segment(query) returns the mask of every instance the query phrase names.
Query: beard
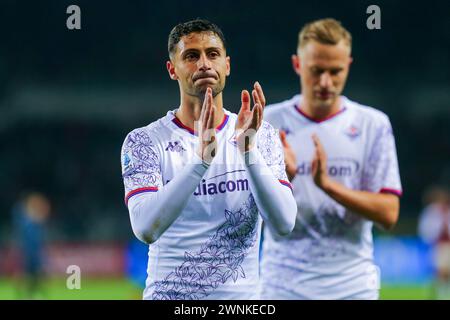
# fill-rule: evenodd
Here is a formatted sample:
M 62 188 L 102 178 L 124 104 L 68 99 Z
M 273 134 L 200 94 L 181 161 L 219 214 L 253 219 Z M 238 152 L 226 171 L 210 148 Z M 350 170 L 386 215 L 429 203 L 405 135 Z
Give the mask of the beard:
M 225 85 L 225 81 L 219 81 L 213 85 L 205 85 L 207 84 L 197 86 L 194 84 L 185 91 L 188 95 L 196 97 L 202 100 L 203 100 L 207 89 L 209 86 L 212 90 L 213 99 L 214 98 L 224 90 Z
M 317 95 L 317 91 L 319 91 L 320 90 L 316 90 L 311 93 L 312 97 L 312 101 L 314 106 L 321 109 L 325 109 L 329 108 L 334 105 L 339 98 L 340 96 L 341 90 L 337 90 L 335 89 L 333 90 L 328 90 L 328 97 L 322 97 Z
M 321 99 L 319 99 L 315 98 L 315 103 L 316 107 L 320 108 L 324 108 L 325 109 L 330 107 L 334 104 L 338 97 L 336 96 L 334 96 L 330 98 L 325 100 Z

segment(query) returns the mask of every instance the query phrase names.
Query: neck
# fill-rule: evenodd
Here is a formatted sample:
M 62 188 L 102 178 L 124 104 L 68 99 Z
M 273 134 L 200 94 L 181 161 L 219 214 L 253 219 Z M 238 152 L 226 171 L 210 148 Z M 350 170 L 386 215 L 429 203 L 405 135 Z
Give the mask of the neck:
M 299 104 L 299 108 L 309 116 L 314 119 L 319 120 L 325 119 L 337 113 L 341 110 L 341 98 L 340 96 L 330 105 L 318 106 L 314 106 L 312 102 L 308 98 L 303 97 Z
M 176 115 L 179 120 L 186 126 L 193 128 L 196 121 L 199 121 L 203 105 L 203 99 L 196 97 L 190 96 L 183 93 L 181 95 L 181 101 L 180 108 L 176 111 Z M 214 123 L 214 127 L 218 126 L 222 123 L 224 115 L 223 106 L 222 93 L 220 93 L 215 97 L 213 98 L 213 102 L 216 108 L 215 112 Z

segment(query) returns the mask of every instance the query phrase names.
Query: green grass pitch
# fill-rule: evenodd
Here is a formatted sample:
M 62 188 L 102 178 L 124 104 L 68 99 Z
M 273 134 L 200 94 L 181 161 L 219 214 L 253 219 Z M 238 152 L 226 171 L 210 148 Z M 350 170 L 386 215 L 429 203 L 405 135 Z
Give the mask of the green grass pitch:
M 141 299 L 142 293 L 142 289 L 127 279 L 118 278 L 112 279 L 92 278 L 86 279 L 82 279 L 80 289 L 75 289 L 71 290 L 67 289 L 65 279 L 63 278 L 55 278 L 46 281 L 43 286 L 43 293 L 35 298 L 42 299 L 79 300 L 118 300 Z M 380 292 L 380 298 L 385 300 L 396 299 L 418 299 L 423 300 L 431 298 L 431 290 L 429 285 L 417 286 L 412 285 L 394 286 L 383 285 Z M 20 297 L 17 287 L 17 282 L 0 277 L 0 300 L 4 300 L 19 299 Z

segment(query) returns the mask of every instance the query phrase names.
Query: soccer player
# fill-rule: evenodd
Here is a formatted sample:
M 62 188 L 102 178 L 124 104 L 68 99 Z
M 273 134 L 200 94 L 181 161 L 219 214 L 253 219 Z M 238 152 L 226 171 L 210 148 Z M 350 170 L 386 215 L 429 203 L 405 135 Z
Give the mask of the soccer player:
M 301 81 L 301 94 L 266 108 L 265 117 L 274 127 L 279 129 L 285 155 L 287 174 L 292 184 L 298 210 L 295 228 L 288 237 L 280 237 L 269 228 L 264 230 L 263 253 L 261 271 L 263 299 L 378 299 L 378 271 L 373 261 L 372 223 L 388 229 L 395 225 L 399 214 L 399 197 L 402 193 L 394 139 L 390 121 L 385 114 L 371 107 L 362 105 L 341 95 L 348 75 L 351 62 L 351 34 L 335 19 L 323 19 L 306 24 L 299 34 L 298 53 L 292 56 L 292 64 Z
M 23 273 L 23 278 L 18 280 L 18 293 L 20 299 L 45 299 L 47 296 L 47 291 L 45 287 L 45 266 L 47 262 L 45 250 L 46 242 L 46 223 L 50 214 L 51 208 L 50 202 L 43 194 L 36 192 L 31 192 L 24 195 L 22 199 L 14 206 L 12 212 L 16 238 L 19 251 L 20 251 Z
M 433 247 L 433 262 L 436 273 L 436 277 L 432 287 L 432 299 L 450 299 L 450 195 L 446 187 L 434 186 L 428 189 L 425 196 L 426 206 L 420 214 L 418 228 L 419 234 L 424 241 Z
M 129 133 L 123 144 L 121 158 L 123 179 L 132 228 L 137 238 L 149 244 L 148 275 L 143 299 L 257 299 L 259 278 L 259 247 L 262 218 L 274 234 L 285 235 L 293 230 L 297 208 L 290 185 L 286 176 L 283 151 L 278 132 L 262 119 L 265 99 L 261 86 L 256 82 L 252 91 L 253 108 L 249 91 L 243 90 L 241 96 L 241 106 L 238 116 L 224 108 L 222 94 L 226 78 L 230 73 L 230 58 L 226 52 L 225 40 L 222 31 L 213 23 L 198 19 L 176 25 L 170 33 L 168 41 L 169 60 L 166 64 L 170 78 L 177 81 L 180 89 L 180 105 L 159 120 Z

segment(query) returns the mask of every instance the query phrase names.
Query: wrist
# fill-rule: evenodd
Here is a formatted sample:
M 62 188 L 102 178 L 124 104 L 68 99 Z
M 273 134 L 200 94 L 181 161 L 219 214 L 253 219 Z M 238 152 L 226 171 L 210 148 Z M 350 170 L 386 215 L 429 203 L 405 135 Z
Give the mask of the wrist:
M 255 133 L 249 134 L 252 132 L 249 130 L 245 131 L 245 132 L 241 129 L 237 129 L 236 132 L 236 140 L 238 149 L 242 154 L 249 151 L 253 150 L 255 145 L 256 145 L 256 135 Z
M 200 164 L 207 169 L 210 165 L 212 161 L 212 159 L 211 158 L 211 162 L 206 161 L 201 155 L 199 151 L 198 151 L 194 153 L 194 164 Z
M 252 148 L 247 151 L 241 151 L 241 154 L 247 166 L 252 165 L 258 163 L 258 160 L 260 156 L 259 152 L 257 148 Z
M 251 152 L 254 148 L 253 144 L 248 144 L 247 146 L 246 144 L 244 148 L 240 148 L 238 149 L 242 152 L 240 153 L 246 153 Z
M 295 166 L 286 165 L 286 172 L 289 179 L 291 181 L 293 180 L 297 173 L 297 170 Z
M 320 189 L 324 191 L 324 192 L 328 194 L 332 193 L 333 187 L 333 181 L 327 177 L 325 177 L 321 182 L 319 186 Z

